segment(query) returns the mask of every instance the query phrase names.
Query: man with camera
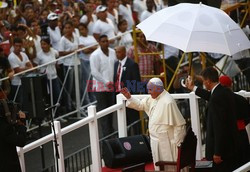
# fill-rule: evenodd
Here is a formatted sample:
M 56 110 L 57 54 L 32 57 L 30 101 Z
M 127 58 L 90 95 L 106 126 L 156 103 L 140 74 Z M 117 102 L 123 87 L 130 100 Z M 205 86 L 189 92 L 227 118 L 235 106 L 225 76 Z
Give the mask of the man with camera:
M 18 113 L 15 113 L 13 109 L 14 105 L 9 105 L 5 100 L 1 99 L 0 102 L 0 167 L 0 171 L 7 172 L 21 172 L 21 168 L 16 148 L 16 146 L 22 147 L 25 145 L 26 141 L 26 133 L 25 120 L 26 116 L 23 112 L 19 111 Z

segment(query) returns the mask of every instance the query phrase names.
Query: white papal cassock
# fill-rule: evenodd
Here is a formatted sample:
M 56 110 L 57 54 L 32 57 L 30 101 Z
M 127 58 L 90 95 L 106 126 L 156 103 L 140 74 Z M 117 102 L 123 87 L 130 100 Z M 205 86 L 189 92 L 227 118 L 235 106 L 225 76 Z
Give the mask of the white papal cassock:
M 165 90 L 155 99 L 151 98 L 151 96 L 140 100 L 132 97 L 126 102 L 127 107 L 135 109 L 140 111 L 143 110 L 146 112 L 149 117 L 149 129 L 151 146 L 154 165 L 158 161 L 177 161 L 177 146 L 182 142 L 186 132 L 185 127 L 186 122 L 179 110 L 175 101 L 171 95 Z

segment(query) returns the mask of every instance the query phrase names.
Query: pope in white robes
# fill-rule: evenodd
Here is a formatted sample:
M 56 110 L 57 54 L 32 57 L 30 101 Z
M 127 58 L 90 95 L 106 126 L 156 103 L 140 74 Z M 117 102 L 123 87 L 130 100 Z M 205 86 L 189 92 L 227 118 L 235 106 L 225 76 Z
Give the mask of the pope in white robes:
M 179 110 L 175 101 L 171 95 L 165 90 L 162 81 L 158 78 L 152 78 L 147 85 L 148 93 L 152 96 L 140 100 L 135 98 L 131 96 L 127 88 L 122 88 L 121 92 L 127 99 L 127 107 L 135 109 L 139 111 L 145 111 L 149 117 L 149 127 L 148 125 L 149 130 L 151 146 L 152 153 L 154 165 L 158 161 L 177 161 L 177 146 L 182 142 L 186 132 L 185 126 L 186 122 Z M 154 170 L 159 170 L 156 166 Z

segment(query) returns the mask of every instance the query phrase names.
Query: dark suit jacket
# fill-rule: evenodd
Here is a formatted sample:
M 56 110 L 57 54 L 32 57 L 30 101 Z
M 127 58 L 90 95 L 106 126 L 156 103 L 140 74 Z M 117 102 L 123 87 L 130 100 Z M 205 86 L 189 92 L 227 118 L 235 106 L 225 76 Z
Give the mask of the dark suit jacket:
M 212 94 L 201 88 L 197 88 L 195 93 L 202 98 L 208 100 L 208 107 L 206 117 L 207 132 L 206 139 L 206 158 L 209 160 L 213 160 L 213 155 L 220 155 L 223 160 L 231 159 L 237 156 L 238 150 L 238 131 L 236 123 L 236 117 L 235 104 L 234 95 L 232 91 L 224 87 L 219 84 L 214 90 Z
M 127 87 L 131 93 L 132 94 L 138 94 L 139 92 L 139 90 L 137 88 L 137 83 L 140 83 L 141 80 L 139 70 L 138 64 L 133 61 L 132 59 L 128 58 L 127 59 L 123 67 L 122 66 L 123 73 L 122 71 L 121 82 L 124 84 L 123 87 Z M 139 119 L 139 115 L 138 111 L 128 108 L 126 108 L 127 118 L 127 123 L 128 125 L 135 121 Z M 116 82 L 118 65 L 120 65 L 119 64 L 118 60 L 114 65 L 114 75 L 113 79 L 114 83 Z M 115 95 L 119 93 L 117 91 Z
M 121 82 L 124 84 L 123 87 L 127 87 L 132 94 L 136 94 L 140 92 L 141 91 L 137 90 L 137 83 L 139 83 L 141 81 L 138 64 L 133 61 L 132 59 L 128 58 L 127 59 L 123 67 L 122 66 L 123 73 L 122 71 Z M 113 81 L 116 82 L 117 75 L 117 71 L 119 63 L 117 60 L 114 65 L 114 74 Z
M 239 120 L 244 120 L 246 126 L 249 122 L 250 118 L 250 105 L 246 99 L 240 95 L 233 93 L 234 98 L 236 107 L 236 119 Z M 198 88 L 197 89 L 195 93 L 203 99 L 209 101 L 211 94 L 210 92 L 204 89 Z

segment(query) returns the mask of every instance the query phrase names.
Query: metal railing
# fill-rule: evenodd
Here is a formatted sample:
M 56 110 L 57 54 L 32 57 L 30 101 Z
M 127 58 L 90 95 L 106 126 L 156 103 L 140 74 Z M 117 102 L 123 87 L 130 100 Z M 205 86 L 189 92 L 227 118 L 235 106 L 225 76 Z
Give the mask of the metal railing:
M 120 93 L 117 97 L 117 104 L 110 107 L 99 112 L 96 112 L 96 106 L 92 105 L 88 107 L 88 117 L 81 120 L 62 129 L 61 129 L 59 121 L 55 121 L 56 135 L 57 141 L 58 143 L 59 157 L 58 161 L 59 165 L 59 171 L 64 172 L 68 169 L 72 170 L 77 163 L 75 163 L 81 161 L 80 155 L 73 155 L 76 157 L 73 164 L 69 164 L 70 160 L 64 159 L 63 147 L 62 136 L 75 130 L 85 125 L 89 125 L 90 143 L 90 148 L 91 158 L 87 161 L 89 162 L 87 165 L 90 171 L 96 172 L 101 171 L 102 164 L 101 161 L 100 144 L 99 140 L 98 123 L 97 119 L 102 117 L 113 112 L 117 111 L 118 133 L 118 137 L 127 137 L 126 115 L 125 104 L 125 99 Z M 203 157 L 202 150 L 201 134 L 198 103 L 198 99 L 192 91 L 191 93 L 187 94 L 171 94 L 176 99 L 189 99 L 190 107 L 191 121 L 191 125 L 198 139 L 196 159 L 200 159 Z M 27 145 L 23 148 L 18 148 L 18 152 L 23 172 L 25 172 L 25 167 L 24 154 L 40 146 L 53 140 L 53 134 L 50 134 L 34 142 Z M 239 94 L 245 97 L 250 97 L 250 92 L 241 91 Z M 132 96 L 141 99 L 150 95 L 134 95 Z M 88 165 L 93 164 L 90 166 Z M 67 156 L 72 157 L 73 156 Z

